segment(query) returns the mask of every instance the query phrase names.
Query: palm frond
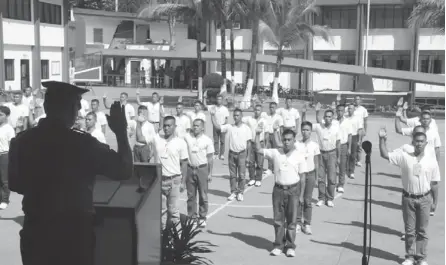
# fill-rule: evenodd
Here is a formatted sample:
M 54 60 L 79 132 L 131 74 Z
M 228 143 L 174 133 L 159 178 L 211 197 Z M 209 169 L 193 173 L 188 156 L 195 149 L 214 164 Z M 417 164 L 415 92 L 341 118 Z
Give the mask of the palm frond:
M 445 29 L 445 0 L 420 0 L 416 5 L 413 10 L 407 22 L 408 26 L 411 28 L 428 28 L 426 27 L 435 28 L 439 28 L 443 33 Z
M 152 5 L 145 6 L 138 11 L 137 16 L 140 18 L 151 19 L 155 19 L 159 18 L 163 16 L 169 16 L 169 15 L 178 17 L 181 16 L 191 16 L 194 12 L 195 11 L 188 6 L 189 5 L 181 4 L 176 4 L 166 3 L 168 4 Z
M 259 32 L 260 34 L 268 44 L 276 48 L 279 47 L 280 42 L 279 41 L 273 29 L 262 20 L 260 20 L 259 25 Z

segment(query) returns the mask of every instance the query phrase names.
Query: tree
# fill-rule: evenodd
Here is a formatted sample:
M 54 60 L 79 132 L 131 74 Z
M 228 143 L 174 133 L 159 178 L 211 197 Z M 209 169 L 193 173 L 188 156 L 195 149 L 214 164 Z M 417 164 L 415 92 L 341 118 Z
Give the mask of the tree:
M 88 9 L 92 9 L 108 11 L 115 11 L 115 0 L 69 0 L 69 2 L 70 6 L 75 7 Z
M 274 78 L 272 100 L 278 104 L 278 82 L 281 64 L 284 58 L 283 53 L 284 49 L 288 48 L 295 49 L 304 43 L 304 45 L 315 36 L 322 37 L 325 41 L 329 41 L 328 27 L 310 24 L 307 19 L 308 15 L 319 13 L 319 9 L 316 5 L 316 0 L 271 0 L 269 5 L 259 25 L 260 33 L 266 41 L 272 46 L 277 48 L 277 53 L 276 66 Z
M 203 96 L 202 81 L 203 72 L 202 69 L 201 42 L 201 25 L 203 20 L 207 20 L 210 15 L 209 8 L 210 8 L 207 0 L 182 0 L 180 4 L 177 0 L 176 3 L 168 3 L 157 5 L 146 5 L 140 9 L 138 13 L 138 17 L 142 17 L 147 19 L 151 19 L 156 17 L 165 16 L 176 18 L 181 17 L 186 20 L 190 21 L 194 24 L 196 31 L 197 46 L 196 47 L 197 51 L 198 75 L 198 97 L 201 101 Z M 172 28 L 173 32 L 174 30 L 173 26 Z
M 418 0 L 407 22 L 410 28 L 439 28 L 442 33 L 446 32 L 445 31 L 445 0 Z

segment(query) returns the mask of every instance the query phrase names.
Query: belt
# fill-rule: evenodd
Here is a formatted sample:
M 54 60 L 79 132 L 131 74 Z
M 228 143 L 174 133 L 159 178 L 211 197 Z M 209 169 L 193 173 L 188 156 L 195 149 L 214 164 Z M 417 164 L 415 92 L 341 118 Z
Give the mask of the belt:
M 334 149 L 326 151 L 324 150 L 320 150 L 321 153 L 329 153 L 334 151 L 337 149 Z
M 431 193 L 430 189 L 428 192 L 421 194 L 413 194 L 406 192 L 408 191 L 403 190 L 403 196 L 409 198 L 418 199 L 426 196 L 430 194 Z
M 162 178 L 164 180 L 173 179 L 173 178 L 181 176 L 181 174 L 175 174 L 177 175 L 167 176 L 163 175 Z
M 289 185 L 282 185 L 277 183 L 276 182 L 275 187 L 285 190 L 287 190 L 297 186 L 299 183 L 298 181 L 297 183 Z
M 189 164 L 188 165 L 189 167 L 193 169 L 197 169 L 207 167 L 208 164 L 204 164 L 197 166 L 193 166 Z
M 238 154 L 242 153 L 246 151 L 246 149 L 239 152 L 237 152 L 230 150 L 229 152 L 234 154 Z

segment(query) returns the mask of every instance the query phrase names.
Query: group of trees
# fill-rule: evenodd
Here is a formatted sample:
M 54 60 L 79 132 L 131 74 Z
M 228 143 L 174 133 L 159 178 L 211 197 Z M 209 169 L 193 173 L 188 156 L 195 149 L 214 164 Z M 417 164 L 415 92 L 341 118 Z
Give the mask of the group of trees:
M 252 23 L 252 31 L 251 56 L 245 83 L 246 87 L 244 102 L 250 102 L 256 65 L 256 57 L 259 45 L 259 36 L 269 44 L 277 49 L 277 56 L 273 87 L 273 100 L 278 101 L 278 81 L 284 50 L 304 46 L 315 37 L 320 37 L 327 41 L 330 40 L 328 27 L 321 25 L 313 25 L 311 17 L 319 13 L 319 9 L 316 5 L 316 0 L 160 0 L 140 0 L 148 4 L 143 4 L 138 13 L 139 18 L 152 19 L 166 18 L 170 33 L 170 45 L 175 49 L 175 27 L 176 19 L 181 18 L 196 27 L 196 40 L 201 40 L 201 24 L 209 22 L 218 23 L 220 27 L 221 43 L 221 66 L 222 76 L 226 78 L 226 29 L 230 30 L 231 77 L 234 81 L 234 46 L 233 23 L 236 16 L 247 17 Z M 410 5 L 414 5 L 413 11 L 408 21 L 408 25 L 413 28 L 428 27 L 439 27 L 444 33 L 445 17 L 445 0 L 404 0 Z M 115 0 L 69 0 L 79 7 L 101 9 L 114 9 Z M 200 41 L 197 41 L 198 81 L 199 98 L 202 98 L 202 66 Z M 222 86 L 222 90 L 226 90 L 226 83 Z

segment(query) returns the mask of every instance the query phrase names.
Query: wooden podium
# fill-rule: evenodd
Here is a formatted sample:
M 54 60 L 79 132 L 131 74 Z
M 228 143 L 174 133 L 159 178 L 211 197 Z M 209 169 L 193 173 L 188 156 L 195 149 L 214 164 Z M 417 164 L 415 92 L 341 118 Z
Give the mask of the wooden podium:
M 161 169 L 160 164 L 146 163 L 134 163 L 134 170 L 144 177 L 138 178 L 135 173 L 130 180 L 122 181 L 112 181 L 102 177 L 98 177 L 94 188 L 93 199 L 97 216 L 96 235 L 95 265 L 160 265 L 161 255 Z

